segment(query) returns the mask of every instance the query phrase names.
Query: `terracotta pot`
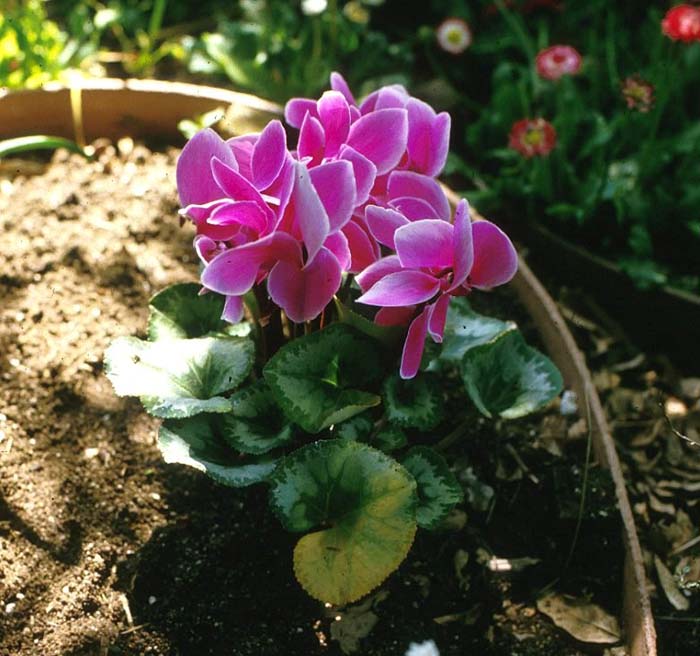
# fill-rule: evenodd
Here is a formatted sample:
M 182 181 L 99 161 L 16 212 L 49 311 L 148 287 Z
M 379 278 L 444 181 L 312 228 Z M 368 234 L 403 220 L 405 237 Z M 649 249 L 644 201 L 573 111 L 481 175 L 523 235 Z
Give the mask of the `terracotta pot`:
M 182 143 L 183 139 L 177 129 L 177 122 L 221 107 L 230 109 L 226 116 L 234 122 L 233 131 L 242 132 L 259 128 L 271 118 L 281 116 L 281 107 L 250 95 L 204 86 L 154 81 L 108 80 L 84 81 L 79 93 L 59 86 L 49 86 L 41 90 L 0 94 L 0 139 L 39 133 L 73 138 L 80 137 L 81 128 L 86 139 L 126 136 L 167 139 L 169 143 Z M 597 460 L 611 471 L 622 521 L 626 555 L 623 595 L 623 619 L 629 656 L 656 656 L 655 632 L 639 543 L 619 461 L 600 401 L 585 362 L 555 303 L 521 257 L 520 270 L 512 284 L 536 324 L 550 355 L 562 372 L 566 385 L 577 393 L 580 407 L 585 408 Z M 448 190 L 452 203 L 457 202 L 454 194 Z M 81 114 L 81 120 L 76 120 L 75 111 Z

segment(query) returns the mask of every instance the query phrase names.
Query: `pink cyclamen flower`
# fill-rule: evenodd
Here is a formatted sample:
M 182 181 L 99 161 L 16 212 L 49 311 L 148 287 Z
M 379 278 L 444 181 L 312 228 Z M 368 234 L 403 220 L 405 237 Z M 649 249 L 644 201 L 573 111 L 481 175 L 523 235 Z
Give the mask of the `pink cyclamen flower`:
M 570 75 L 577 74 L 580 70 L 582 61 L 581 56 L 575 48 L 567 45 L 554 45 L 539 52 L 536 57 L 536 66 L 537 72 L 542 78 L 550 80 L 557 80 L 566 75 Z
M 556 132 L 553 126 L 549 122 L 542 118 L 529 119 L 527 118 L 514 123 L 509 134 L 509 147 L 517 151 L 526 158 L 530 158 L 534 156 L 545 156 L 549 154 L 556 144 Z
M 310 170 L 301 162 L 294 160 L 286 149 L 284 131 L 278 121 L 272 121 L 261 134 L 224 141 L 211 130 L 203 130 L 188 142 L 178 161 L 176 174 L 183 214 L 192 219 L 197 228 L 195 248 L 204 266 L 201 279 L 204 288 L 227 296 L 225 319 L 239 321 L 243 314 L 242 296 L 265 279 L 271 297 L 295 323 L 310 320 L 319 315 L 339 287 L 348 247 L 340 232 L 349 221 L 356 206 L 356 182 L 352 162 L 345 160 L 324 163 Z
M 467 200 L 462 200 L 456 209 L 454 224 L 442 220 L 427 219 L 411 222 L 407 220 L 395 230 L 393 237 L 396 253 L 381 259 L 363 271 L 356 279 L 363 293 L 358 302 L 381 307 L 374 320 L 381 325 L 401 325 L 410 321 L 401 359 L 400 374 L 403 379 L 413 378 L 419 369 L 426 336 L 430 335 L 434 342 L 442 342 L 450 297 L 464 295 L 474 288 L 486 289 L 509 282 L 517 270 L 517 255 L 508 237 L 495 225 L 486 221 L 470 222 Z
M 463 53 L 471 44 L 473 39 L 469 25 L 464 20 L 452 17 L 445 20 L 440 24 L 436 30 L 436 38 L 440 47 L 448 53 L 456 55 Z
M 644 113 L 649 112 L 653 106 L 654 102 L 654 88 L 652 84 L 642 79 L 639 75 L 635 74 L 626 78 L 621 85 L 622 94 L 628 108 Z

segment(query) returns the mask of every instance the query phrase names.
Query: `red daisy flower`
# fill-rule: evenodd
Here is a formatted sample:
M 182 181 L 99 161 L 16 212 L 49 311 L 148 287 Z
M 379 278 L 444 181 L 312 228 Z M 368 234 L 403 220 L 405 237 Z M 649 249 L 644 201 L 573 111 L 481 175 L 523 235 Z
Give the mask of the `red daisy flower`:
M 556 144 L 556 132 L 552 124 L 542 118 L 531 119 L 527 118 L 514 123 L 509 134 L 509 147 L 517 151 L 526 158 L 530 158 L 534 156 L 545 156 L 549 154 Z
M 700 41 L 700 8 L 686 4 L 682 4 L 671 8 L 666 14 L 661 25 L 664 34 L 674 40 L 679 40 L 685 42 Z
M 581 54 L 574 48 L 567 45 L 554 45 L 539 52 L 536 58 L 536 68 L 538 73 L 542 78 L 550 80 L 557 80 L 565 75 L 570 75 L 578 73 L 581 67 Z

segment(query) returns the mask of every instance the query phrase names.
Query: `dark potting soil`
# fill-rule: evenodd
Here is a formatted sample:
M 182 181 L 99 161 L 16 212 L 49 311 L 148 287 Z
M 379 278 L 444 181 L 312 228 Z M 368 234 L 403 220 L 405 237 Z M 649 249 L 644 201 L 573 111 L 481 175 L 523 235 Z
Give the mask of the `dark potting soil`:
M 158 655 L 308 656 L 341 654 L 340 629 L 376 623 L 358 642 L 358 653 L 370 656 L 402 656 L 410 643 L 434 639 L 443 656 L 573 656 L 604 653 L 603 646 L 579 644 L 536 610 L 536 598 L 546 588 L 591 599 L 618 616 L 623 552 L 612 489 L 606 475 L 593 467 L 577 545 L 569 559 L 578 514 L 586 439 L 570 440 L 564 456 L 555 455 L 577 418 L 562 418 L 556 407 L 531 418 L 507 423 L 488 421 L 475 414 L 472 430 L 454 448 L 468 496 L 443 532 L 420 531 L 408 559 L 359 610 L 328 608 L 307 596 L 292 577 L 292 552 L 297 536 L 286 533 L 267 510 L 265 488 L 238 490 L 219 486 L 191 469 L 163 464 L 154 442 L 158 423 L 136 401 L 116 398 L 102 371 L 103 349 L 119 334 L 145 334 L 148 297 L 169 283 L 196 280 L 197 266 L 191 248 L 191 227 L 179 228 L 174 180 L 175 150 L 157 154 L 125 140 L 119 148 L 103 142 L 93 163 L 59 151 L 50 164 L 18 162 L 0 170 L 0 382 L 0 656 Z M 529 340 L 534 338 L 525 314 L 508 290 L 476 300 L 477 309 L 520 321 Z M 493 572 L 487 565 L 490 557 L 532 559 L 518 572 Z

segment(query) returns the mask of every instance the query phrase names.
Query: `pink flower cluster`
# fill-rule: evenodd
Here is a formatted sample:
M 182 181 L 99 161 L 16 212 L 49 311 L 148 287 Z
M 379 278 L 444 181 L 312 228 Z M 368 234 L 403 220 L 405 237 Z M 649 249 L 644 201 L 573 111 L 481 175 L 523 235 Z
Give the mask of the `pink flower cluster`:
M 297 148 L 289 150 L 285 129 L 279 121 L 271 121 L 261 133 L 223 140 L 209 128 L 197 134 L 184 148 L 177 165 L 177 184 L 183 213 L 197 226 L 194 246 L 204 266 L 201 276 L 202 287 L 226 296 L 224 318 L 234 323 L 243 317 L 243 295 L 265 281 L 270 299 L 295 323 L 317 318 L 338 290 L 344 275 L 355 273 L 363 294 L 358 301 L 379 307 L 376 323 L 409 325 L 400 372 L 407 379 L 417 373 L 427 333 L 436 341 L 442 340 L 449 297 L 507 282 L 516 272 L 517 258 L 510 240 L 494 224 L 484 221 L 471 225 L 465 200 L 461 202 L 452 224 L 448 200 L 435 178 L 444 167 L 449 145 L 450 117 L 408 94 L 401 85 L 382 87 L 358 105 L 341 75 L 331 75 L 331 88 L 317 100 L 296 98 L 285 106 L 285 122 L 299 130 Z

